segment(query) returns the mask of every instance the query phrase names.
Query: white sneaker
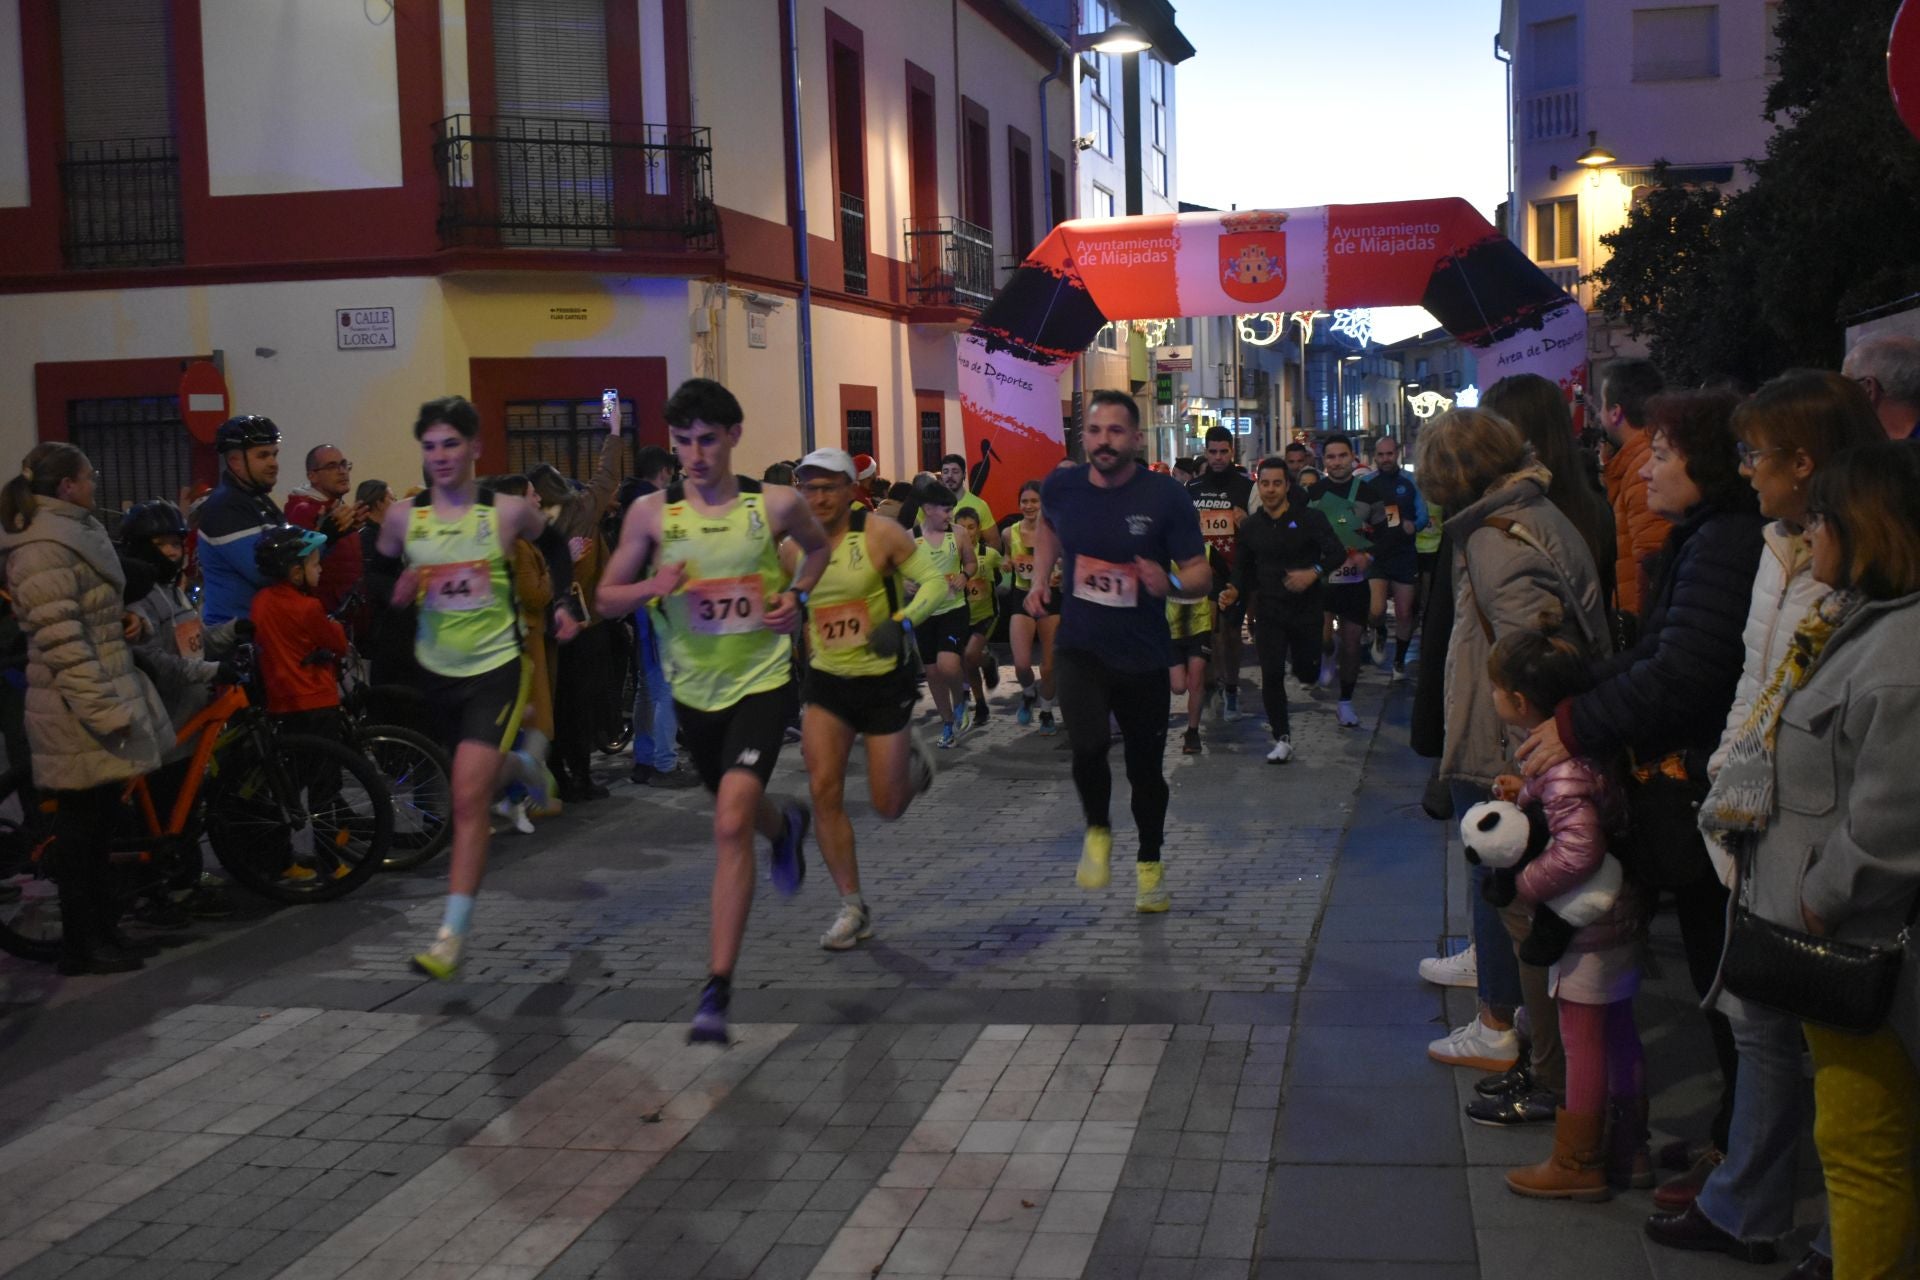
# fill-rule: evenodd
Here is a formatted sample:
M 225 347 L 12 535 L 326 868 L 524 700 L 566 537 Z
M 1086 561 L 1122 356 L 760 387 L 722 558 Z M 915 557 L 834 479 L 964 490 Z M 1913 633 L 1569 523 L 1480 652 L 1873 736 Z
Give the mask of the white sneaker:
M 1477 984 L 1477 954 L 1471 943 L 1464 951 L 1443 958 L 1431 957 L 1419 961 L 1418 974 L 1422 980 L 1435 985 L 1446 987 L 1475 988 Z
M 1429 1043 L 1428 1052 L 1429 1058 L 1447 1065 L 1468 1067 L 1487 1072 L 1506 1071 L 1517 1062 L 1519 1054 L 1519 1038 L 1514 1030 L 1494 1030 L 1477 1016 L 1472 1022 L 1453 1031 L 1449 1036 Z
M 1273 746 L 1266 756 L 1267 762 L 1276 764 L 1285 763 L 1292 759 L 1294 750 L 1289 737 L 1283 735 L 1276 740 Z
M 1341 727 L 1350 728 L 1359 727 L 1360 721 L 1350 701 L 1343 700 L 1338 703 L 1337 717 L 1338 722 Z
M 859 941 L 871 938 L 874 932 L 871 923 L 871 914 L 869 909 L 848 904 L 843 904 L 834 922 L 821 938 L 821 948 L 833 951 L 842 951 L 850 949 Z
M 463 937 L 453 933 L 442 925 L 435 941 L 427 950 L 412 957 L 411 966 L 415 972 L 440 981 L 449 981 L 455 977 L 460 967 L 463 948 Z

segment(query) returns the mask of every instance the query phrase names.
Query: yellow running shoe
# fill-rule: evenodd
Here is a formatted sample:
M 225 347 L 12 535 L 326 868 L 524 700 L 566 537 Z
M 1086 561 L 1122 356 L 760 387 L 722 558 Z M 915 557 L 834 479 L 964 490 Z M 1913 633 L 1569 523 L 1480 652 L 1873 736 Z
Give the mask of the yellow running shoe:
M 1140 913 L 1158 913 L 1168 911 L 1170 904 L 1169 895 L 1163 884 L 1163 864 L 1157 861 L 1151 862 L 1136 862 L 1137 887 L 1136 894 L 1136 911 Z
M 1106 887 L 1109 882 L 1109 862 L 1112 845 L 1112 835 L 1110 829 L 1105 827 L 1088 827 L 1084 837 L 1082 854 L 1077 868 L 1076 883 L 1083 889 L 1094 890 Z
M 317 873 L 311 868 L 299 863 L 291 863 L 282 873 L 280 878 L 284 881 L 303 882 L 311 881 L 316 878 Z
M 427 950 L 412 957 L 411 965 L 418 972 L 439 981 L 449 981 L 457 974 L 460 964 L 463 939 L 443 926 L 434 944 Z

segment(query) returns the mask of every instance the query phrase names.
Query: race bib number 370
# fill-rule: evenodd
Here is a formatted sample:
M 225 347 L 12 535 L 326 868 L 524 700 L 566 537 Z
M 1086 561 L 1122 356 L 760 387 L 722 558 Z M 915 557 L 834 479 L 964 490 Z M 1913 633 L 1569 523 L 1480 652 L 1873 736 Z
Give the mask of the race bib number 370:
M 765 597 L 761 574 L 752 574 L 733 578 L 697 580 L 687 584 L 689 627 L 696 633 L 715 636 L 741 634 L 761 629 L 764 625 Z
M 472 611 L 486 607 L 491 601 L 491 577 L 489 564 L 484 561 L 470 561 L 429 566 L 425 571 L 422 606 L 426 611 L 439 613 Z
M 1073 594 L 1079 599 L 1105 607 L 1130 608 L 1138 603 L 1138 581 L 1136 568 L 1130 564 L 1117 564 L 1084 555 L 1077 558 L 1074 571 Z

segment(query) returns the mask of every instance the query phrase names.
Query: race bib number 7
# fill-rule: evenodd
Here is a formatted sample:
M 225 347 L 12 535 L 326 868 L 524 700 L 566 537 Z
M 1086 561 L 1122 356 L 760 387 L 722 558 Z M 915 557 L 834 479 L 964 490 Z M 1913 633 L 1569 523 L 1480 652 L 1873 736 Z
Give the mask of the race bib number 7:
M 486 607 L 491 601 L 491 577 L 489 564 L 483 560 L 427 566 L 422 573 L 424 578 L 422 606 L 426 611 L 440 613 L 473 611 Z
M 733 578 L 697 580 L 686 585 L 690 629 L 699 634 L 716 636 L 748 633 L 764 628 L 765 596 L 761 574 L 752 574 Z
M 1074 573 L 1073 594 L 1079 599 L 1105 607 L 1129 608 L 1137 605 L 1139 593 L 1137 572 L 1134 566 L 1117 564 L 1084 555 L 1077 558 Z

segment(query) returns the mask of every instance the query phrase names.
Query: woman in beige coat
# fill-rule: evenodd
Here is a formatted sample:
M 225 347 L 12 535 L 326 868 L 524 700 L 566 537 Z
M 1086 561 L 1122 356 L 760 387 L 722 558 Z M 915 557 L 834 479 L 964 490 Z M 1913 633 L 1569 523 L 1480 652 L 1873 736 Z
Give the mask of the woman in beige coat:
M 5 556 L 5 580 L 28 647 L 25 722 L 35 788 L 57 804 L 50 869 L 58 885 L 63 929 L 60 971 L 67 974 L 122 972 L 142 966 L 139 954 L 119 946 L 112 933 L 116 912 L 107 888 L 108 844 L 121 809 L 120 793 L 128 780 L 156 769 L 171 737 L 166 709 L 151 683 L 137 670 L 122 629 L 124 574 L 106 529 L 93 514 L 95 471 L 82 451 L 66 443 L 44 443 L 28 453 L 20 473 L 0 488 L 0 554 Z

